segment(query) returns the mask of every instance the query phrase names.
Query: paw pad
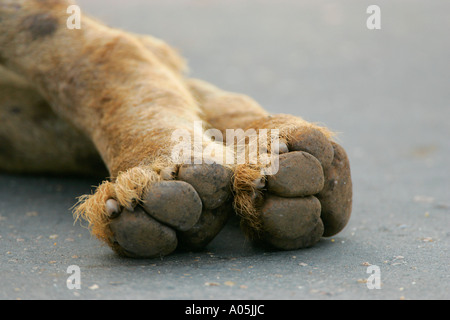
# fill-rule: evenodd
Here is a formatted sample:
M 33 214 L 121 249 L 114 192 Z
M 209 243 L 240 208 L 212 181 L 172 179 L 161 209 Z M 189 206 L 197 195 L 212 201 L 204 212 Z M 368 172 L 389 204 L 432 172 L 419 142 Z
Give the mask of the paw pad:
M 189 184 L 183 181 L 163 181 L 151 185 L 144 196 L 143 204 L 142 205 L 145 211 L 157 220 L 174 228 L 181 231 L 189 230 L 199 219 L 202 211 L 202 203 L 200 198 L 195 189 Z
M 244 230 L 250 237 L 254 237 L 279 249 L 288 250 L 297 249 L 311 246 L 320 240 L 322 236 L 328 237 L 340 232 L 348 222 L 351 213 L 352 193 L 352 187 L 349 163 L 348 159 L 343 148 L 330 140 L 326 132 L 317 127 L 299 124 L 297 130 L 288 129 L 286 136 L 288 150 L 284 150 L 279 156 L 279 169 L 275 174 L 266 176 L 266 187 L 260 191 L 261 196 L 255 201 L 250 194 L 246 197 L 252 201 L 252 207 L 248 210 L 248 201 L 243 207 L 247 215 L 243 214 Z M 286 118 L 281 117 L 274 120 L 280 122 L 293 120 Z M 252 222 L 255 216 L 260 220 L 248 225 L 246 219 Z M 249 180 L 247 184 L 252 184 Z
M 151 217 L 140 207 L 136 207 L 133 212 L 126 209 L 115 219 L 110 222 L 109 226 L 114 235 L 113 245 L 119 246 L 118 251 L 122 254 L 131 257 L 137 257 L 142 258 L 162 256 L 169 254 L 176 249 L 178 241 L 174 230 L 160 223 Z
M 323 189 L 324 183 L 324 176 L 322 167 L 319 161 L 311 155 L 305 152 L 291 152 L 279 155 L 279 169 L 276 174 L 267 177 L 267 186 L 270 191 L 271 192 L 284 197 L 297 197 L 317 194 Z
M 110 220 L 109 225 L 112 234 L 109 238 L 110 243 L 114 250 L 120 254 L 130 257 L 139 258 L 150 258 L 169 254 L 179 246 L 191 249 L 198 249 L 204 247 L 218 234 L 225 224 L 232 210 L 229 200 L 231 192 L 231 170 L 216 164 L 204 164 L 200 165 L 183 165 L 177 170 L 170 168 L 161 170 L 161 181 L 153 181 L 144 189 L 140 184 L 139 188 L 143 191 L 139 201 L 125 201 L 138 203 L 132 208 L 126 208 L 121 212 L 117 201 L 113 199 L 107 200 L 105 205 L 106 213 Z M 169 175 L 170 179 L 165 180 L 163 175 Z

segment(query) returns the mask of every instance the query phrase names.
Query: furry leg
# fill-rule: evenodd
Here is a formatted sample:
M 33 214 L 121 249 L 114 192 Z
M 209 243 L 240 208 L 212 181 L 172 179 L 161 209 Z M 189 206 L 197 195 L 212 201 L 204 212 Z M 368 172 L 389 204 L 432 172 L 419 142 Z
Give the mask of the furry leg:
M 178 175 L 178 163 L 174 163 L 171 153 L 176 143 L 172 138 L 174 131 L 181 130 L 194 135 L 194 122 L 202 120 L 200 108 L 186 86 L 167 64 L 163 63 L 136 38 L 121 31 L 109 28 L 85 17 L 82 30 L 69 30 L 65 27 L 67 2 L 54 0 L 49 7 L 45 1 L 32 0 L 11 2 L 4 0 L 0 2 L 0 63 L 23 77 L 35 86 L 57 115 L 71 123 L 88 137 L 95 146 L 110 172 L 111 180 L 103 183 L 93 195 L 82 197 L 75 214 L 87 220 L 94 235 L 107 243 L 117 252 L 128 256 L 145 257 L 169 254 L 177 245 L 177 232 L 185 233 L 195 226 L 204 210 L 215 210 L 224 205 L 228 197 L 229 171 L 223 166 L 204 166 L 184 169 L 183 174 Z M 203 186 L 213 184 L 220 195 L 213 203 L 202 201 L 209 198 L 209 190 Z M 217 219 L 216 229 L 220 230 L 223 219 Z M 165 177 L 180 181 L 162 181 Z M 209 234 L 201 243 L 211 239 Z M 183 237 L 192 238 L 192 234 Z

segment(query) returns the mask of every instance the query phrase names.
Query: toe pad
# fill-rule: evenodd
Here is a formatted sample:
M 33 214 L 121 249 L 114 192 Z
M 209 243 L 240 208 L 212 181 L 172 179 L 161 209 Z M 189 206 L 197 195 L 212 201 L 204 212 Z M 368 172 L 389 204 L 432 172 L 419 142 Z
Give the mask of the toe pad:
M 146 212 L 159 221 L 182 231 L 188 230 L 199 220 L 202 210 L 202 202 L 194 188 L 188 183 L 181 181 L 162 181 L 151 186 L 144 197 L 143 206 Z
M 278 248 L 287 250 L 310 246 L 319 240 L 323 232 L 323 225 L 320 217 L 321 205 L 318 199 L 312 196 L 301 198 L 285 198 L 274 196 L 269 196 L 266 201 L 262 209 L 262 219 L 266 235 L 265 237 L 267 241 Z
M 206 209 L 214 209 L 224 204 L 229 197 L 231 190 L 231 183 L 232 171 L 219 164 L 202 164 L 198 165 L 194 164 L 192 165 L 184 165 L 180 167 L 178 174 L 178 179 L 191 184 L 198 193 L 202 201 L 203 205 Z
M 169 254 L 175 250 L 177 246 L 177 239 L 175 231 L 161 224 L 152 218 L 140 207 L 136 207 L 134 211 L 124 210 L 119 217 L 110 222 L 110 228 L 114 235 L 115 244 L 119 246 L 122 253 L 128 256 L 138 258 L 149 258 L 161 256 Z
M 287 197 L 298 197 L 302 196 L 313 195 L 321 191 L 324 185 L 324 176 L 322 167 L 319 161 L 311 155 L 305 152 L 292 152 L 280 155 L 279 158 L 279 169 L 277 173 L 267 177 L 267 185 L 269 191 L 280 196 Z

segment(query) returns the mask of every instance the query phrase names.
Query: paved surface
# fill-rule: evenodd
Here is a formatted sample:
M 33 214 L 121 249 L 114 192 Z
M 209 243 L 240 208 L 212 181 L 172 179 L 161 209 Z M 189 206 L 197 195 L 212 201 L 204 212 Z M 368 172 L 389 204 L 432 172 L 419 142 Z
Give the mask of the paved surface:
M 231 224 L 201 253 L 180 253 L 161 259 L 136 261 L 119 259 L 78 224 L 74 224 L 69 208 L 75 203 L 75 197 L 90 191 L 99 181 L 79 178 L 0 176 L 0 299 L 450 299 L 450 236 L 450 124 L 450 67 L 449 18 L 450 5 L 448 1 L 375 1 L 381 8 L 382 30 L 369 31 L 366 27 L 368 1 L 244 1 L 104 1 L 82 0 L 84 10 L 117 27 L 161 37 L 180 49 L 189 60 L 193 75 L 213 82 L 227 89 L 249 94 L 273 112 L 293 113 L 312 121 L 319 121 L 340 132 L 340 139 L 351 159 L 354 188 L 354 207 L 352 219 L 344 231 L 331 239 L 324 239 L 312 249 L 286 252 L 272 252 L 252 247 L 241 235 L 237 227 Z M 66 285 L 69 265 L 81 267 L 81 290 L 69 290 Z M 368 265 L 380 267 L 381 289 L 367 289 Z

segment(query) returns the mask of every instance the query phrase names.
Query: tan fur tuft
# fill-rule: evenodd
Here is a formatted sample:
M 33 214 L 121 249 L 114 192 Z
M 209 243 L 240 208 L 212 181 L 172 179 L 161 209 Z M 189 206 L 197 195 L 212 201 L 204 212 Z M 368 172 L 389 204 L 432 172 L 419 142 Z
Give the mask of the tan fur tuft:
M 105 204 L 108 199 L 114 198 L 115 195 L 114 186 L 111 182 L 105 181 L 97 188 L 95 194 L 88 195 L 84 195 L 78 198 L 78 201 L 73 212 L 74 213 L 75 221 L 83 220 L 88 222 L 88 227 L 92 234 L 100 240 L 105 242 L 111 245 L 110 240 L 109 240 L 112 235 L 110 231 L 107 227 L 109 221 Z
M 74 210 L 75 221 L 82 219 L 88 222 L 88 227 L 93 235 L 112 246 L 110 239 L 112 235 L 108 227 L 109 219 L 106 210 L 106 201 L 110 199 L 116 199 L 120 206 L 131 210 L 138 204 L 142 202 L 148 188 L 151 184 L 160 180 L 159 175 L 150 167 L 135 167 L 119 174 L 114 184 L 106 180 L 101 184 L 92 195 L 85 195 L 79 198 Z
M 242 229 L 248 238 L 255 238 L 262 227 L 259 211 L 257 208 L 256 201 L 260 192 L 254 184 L 254 181 L 261 178 L 261 168 L 257 166 L 243 165 L 238 165 L 234 171 L 233 183 L 234 199 L 234 206 L 236 213 L 240 216 Z

